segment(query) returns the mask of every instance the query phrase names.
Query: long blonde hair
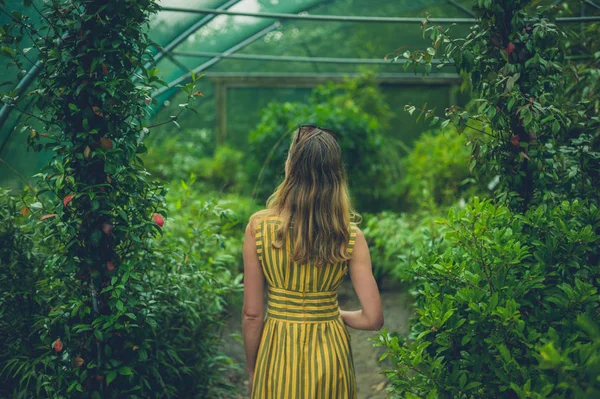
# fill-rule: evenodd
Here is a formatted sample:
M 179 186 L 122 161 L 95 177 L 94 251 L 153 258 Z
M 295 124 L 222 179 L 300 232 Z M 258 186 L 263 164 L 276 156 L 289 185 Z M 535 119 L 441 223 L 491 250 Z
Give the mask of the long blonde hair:
M 271 215 L 281 217 L 281 222 L 276 232 L 276 238 L 272 244 L 275 248 L 281 248 L 285 239 L 290 231 L 293 245 L 291 257 L 294 262 L 301 264 L 314 262 L 320 265 L 344 262 L 350 259 L 347 249 L 350 233 L 350 223 L 358 221 L 359 216 L 352 208 L 347 185 L 346 174 L 344 169 L 340 147 L 332 131 L 312 126 L 302 126 L 294 132 L 288 155 L 285 178 L 268 200 L 266 209 L 252 216 L 251 223 L 255 225 Z

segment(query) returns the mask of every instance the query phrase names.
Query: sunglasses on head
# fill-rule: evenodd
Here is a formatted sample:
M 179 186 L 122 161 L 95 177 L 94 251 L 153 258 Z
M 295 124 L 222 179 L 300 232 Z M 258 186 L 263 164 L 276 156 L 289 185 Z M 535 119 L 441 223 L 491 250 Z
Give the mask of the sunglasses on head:
M 301 135 L 312 132 L 316 129 L 323 131 L 329 134 L 335 139 L 337 140 L 337 135 L 333 130 L 321 127 L 316 125 L 310 124 L 304 124 L 298 126 L 298 132 L 296 138 L 296 142 L 298 142 L 301 136 Z

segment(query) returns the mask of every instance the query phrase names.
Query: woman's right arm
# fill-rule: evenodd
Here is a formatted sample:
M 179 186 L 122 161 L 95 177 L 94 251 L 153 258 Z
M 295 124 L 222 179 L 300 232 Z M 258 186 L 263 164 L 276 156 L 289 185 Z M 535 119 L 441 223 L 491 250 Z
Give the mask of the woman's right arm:
M 345 324 L 352 328 L 362 330 L 378 330 L 382 328 L 384 320 L 381 302 L 378 287 L 372 272 L 372 268 L 369 250 L 366 240 L 362 232 L 357 228 L 356 239 L 351 260 L 350 259 L 349 272 L 353 286 L 361 305 L 361 310 L 349 311 L 340 310 L 341 315 Z

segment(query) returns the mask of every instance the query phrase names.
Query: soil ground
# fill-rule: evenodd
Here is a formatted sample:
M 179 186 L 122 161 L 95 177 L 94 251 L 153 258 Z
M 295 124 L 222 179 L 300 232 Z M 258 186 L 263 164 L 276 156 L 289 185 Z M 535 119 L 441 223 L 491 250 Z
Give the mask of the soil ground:
M 386 379 L 380 372 L 384 364 L 379 364 L 377 360 L 383 351 L 379 348 L 373 348 L 373 342 L 368 339 L 378 337 L 378 332 L 361 331 L 349 329 L 351 337 L 351 345 L 354 359 L 358 391 L 358 399 L 386 399 Z M 405 334 L 408 330 L 408 320 L 410 316 L 410 302 L 409 295 L 399 286 L 385 283 L 381 289 L 381 296 L 385 320 L 385 326 L 388 330 Z M 232 337 L 227 338 L 224 346 L 226 354 L 241 365 L 243 370 L 244 359 L 243 346 L 239 337 L 241 335 L 240 312 L 236 309 L 229 320 L 227 327 L 228 335 L 238 335 L 237 340 Z M 342 309 L 352 310 L 360 308 L 359 301 L 355 294 L 350 281 L 346 280 L 340 289 L 339 296 L 339 304 Z M 240 390 L 243 394 L 237 399 L 246 399 L 247 385 L 245 373 L 239 372 L 231 376 L 231 381 L 240 386 Z

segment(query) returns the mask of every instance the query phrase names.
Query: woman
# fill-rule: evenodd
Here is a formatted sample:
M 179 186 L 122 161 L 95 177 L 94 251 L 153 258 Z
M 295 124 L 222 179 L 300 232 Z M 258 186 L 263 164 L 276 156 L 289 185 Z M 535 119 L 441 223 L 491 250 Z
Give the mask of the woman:
M 246 230 L 243 254 L 244 258 L 244 297 L 242 328 L 252 399 L 343 399 L 356 398 L 356 384 L 348 331 L 345 325 L 356 329 L 377 330 L 383 326 L 383 314 L 377 285 L 372 273 L 369 250 L 363 234 L 352 221 L 357 215 L 351 209 L 340 148 L 332 131 L 305 124 L 295 132 L 285 166 L 285 178 L 267 203 L 267 209 L 253 215 Z M 337 290 L 348 271 L 361 304 L 361 311 L 340 311 L 337 300 Z M 265 279 L 268 287 L 267 315 L 264 320 L 264 293 Z

